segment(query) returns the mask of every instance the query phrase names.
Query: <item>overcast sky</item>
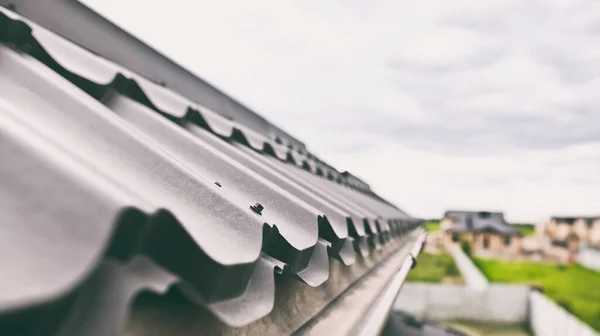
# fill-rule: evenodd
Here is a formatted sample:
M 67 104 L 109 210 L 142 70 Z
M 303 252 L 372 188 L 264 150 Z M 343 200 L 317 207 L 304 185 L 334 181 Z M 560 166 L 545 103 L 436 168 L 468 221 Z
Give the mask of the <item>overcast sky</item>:
M 283 0 L 261 1 L 87 1 L 93 8 L 306 143 L 309 150 L 340 170 L 347 170 L 365 179 L 374 190 L 414 216 L 439 217 L 447 209 L 503 210 L 514 221 L 538 221 L 552 214 L 600 215 L 600 0 L 576 1 L 523 0 L 508 1 L 395 1 L 313 1 Z

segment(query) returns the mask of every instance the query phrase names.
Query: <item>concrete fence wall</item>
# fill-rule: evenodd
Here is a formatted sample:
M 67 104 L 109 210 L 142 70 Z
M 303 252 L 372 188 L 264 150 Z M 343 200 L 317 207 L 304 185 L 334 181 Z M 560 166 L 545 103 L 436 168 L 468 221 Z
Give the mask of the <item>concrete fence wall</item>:
M 482 290 L 459 285 L 434 284 L 422 283 L 405 283 L 395 303 L 394 309 L 404 311 L 419 317 L 437 320 L 450 320 L 454 319 L 508 323 L 522 322 L 526 320 L 528 312 L 529 286 L 515 285 L 493 284 Z
M 451 244 L 447 247 L 454 260 L 462 276 L 465 281 L 466 285 L 472 289 L 482 290 L 486 289 L 489 285 L 488 281 L 478 268 L 476 267 L 472 261 L 463 251 L 457 244 Z
M 600 334 L 555 303 L 540 292 L 531 290 L 529 286 L 519 285 L 490 283 L 472 261 L 456 243 L 447 247 L 464 279 L 467 286 L 442 284 L 416 283 L 405 283 L 393 308 L 410 313 L 418 317 L 436 320 L 446 320 L 459 319 L 463 320 L 513 323 L 528 322 L 536 336 L 600 336 Z M 600 270 L 600 252 L 592 249 L 581 250 L 578 256 L 578 262 L 586 267 L 596 270 Z
M 536 336 L 600 336 L 595 331 L 559 306 L 543 294 L 533 290 L 530 294 L 530 325 L 532 330 Z
M 596 271 L 600 271 L 600 251 L 592 248 L 584 248 L 577 254 L 577 262 L 585 267 Z

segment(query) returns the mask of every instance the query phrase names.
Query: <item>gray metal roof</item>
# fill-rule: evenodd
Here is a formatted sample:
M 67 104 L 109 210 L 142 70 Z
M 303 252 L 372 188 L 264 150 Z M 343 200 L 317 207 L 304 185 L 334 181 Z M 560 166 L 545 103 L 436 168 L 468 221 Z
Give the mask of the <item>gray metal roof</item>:
M 374 195 L 363 181 L 348 181 L 344 175 L 306 152 L 278 144 L 271 136 L 222 115 L 181 94 L 180 88 L 168 88 L 73 43 L 16 13 L 0 7 L 0 176 L 0 212 L 4 222 L 0 236 L 0 252 L 7 257 L 0 261 L 4 276 L 0 277 L 0 335 L 19 312 L 51 306 L 70 312 L 67 318 L 51 329 L 62 335 L 116 334 L 133 296 L 143 289 L 162 293 L 177 284 L 191 303 L 205 307 L 226 324 L 239 327 L 267 315 L 274 305 L 274 273 L 288 273 L 310 286 L 319 286 L 328 280 L 330 257 L 351 266 L 358 253 L 364 257 L 421 222 Z M 45 8 L 24 0 L 12 9 L 27 9 L 36 13 Z
M 577 221 L 578 217 L 562 217 L 554 216 L 550 219 L 561 223 L 571 224 L 575 223 Z
M 556 216 L 552 216 L 550 219 L 559 223 L 563 223 L 571 225 L 575 223 L 578 220 L 583 220 L 584 222 L 587 226 L 592 226 L 593 222 L 599 219 L 600 219 L 600 216 L 577 216 L 573 217 Z
M 475 211 L 447 211 L 443 217 L 451 219 L 452 225 L 447 231 L 456 232 L 481 232 L 486 231 L 495 232 L 508 235 L 520 235 L 520 232 L 512 227 L 505 221 L 503 213 L 499 212 Z

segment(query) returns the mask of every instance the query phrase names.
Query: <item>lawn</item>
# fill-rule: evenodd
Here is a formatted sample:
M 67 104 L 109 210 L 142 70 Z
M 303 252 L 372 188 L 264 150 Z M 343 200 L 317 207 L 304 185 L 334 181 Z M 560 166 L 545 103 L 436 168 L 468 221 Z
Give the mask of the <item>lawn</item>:
M 432 232 L 439 231 L 440 229 L 440 222 L 438 221 L 428 221 L 424 223 L 423 226 L 428 232 Z
M 407 281 L 418 282 L 428 282 L 432 283 L 451 282 L 458 282 L 462 279 L 453 259 L 448 253 L 432 254 L 423 251 L 417 258 L 417 266 L 408 273 Z
M 475 258 L 474 262 L 489 280 L 497 282 L 524 283 L 535 285 L 542 287 L 546 295 L 567 310 L 600 332 L 600 273 L 575 265 L 561 266 L 553 263 L 533 262 L 513 262 Z
M 532 335 L 521 325 L 509 324 L 499 324 L 479 322 L 463 321 L 446 321 L 444 324 L 461 332 L 469 336 L 528 336 Z

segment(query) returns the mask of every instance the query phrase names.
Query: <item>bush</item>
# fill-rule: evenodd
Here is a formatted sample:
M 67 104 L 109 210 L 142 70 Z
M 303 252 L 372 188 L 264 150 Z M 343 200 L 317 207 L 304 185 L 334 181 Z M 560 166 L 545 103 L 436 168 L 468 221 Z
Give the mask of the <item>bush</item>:
M 460 244 L 460 246 L 463 251 L 467 256 L 471 256 L 471 245 L 469 241 L 467 240 L 462 240 Z

